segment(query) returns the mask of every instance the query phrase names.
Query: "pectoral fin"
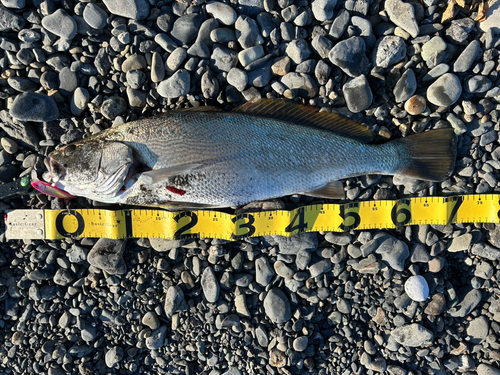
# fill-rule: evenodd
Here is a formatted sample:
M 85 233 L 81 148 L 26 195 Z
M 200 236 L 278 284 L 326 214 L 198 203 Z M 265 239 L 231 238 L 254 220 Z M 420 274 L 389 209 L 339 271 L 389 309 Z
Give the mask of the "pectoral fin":
M 189 164 L 184 164 L 171 167 L 167 168 L 158 169 L 147 171 L 142 173 L 143 178 L 150 184 L 155 184 L 162 181 L 178 175 L 185 174 L 193 171 L 201 167 L 204 164 L 198 163 L 191 163 Z
M 345 199 L 345 194 L 342 183 L 338 181 L 333 181 L 319 188 L 312 191 L 305 192 L 302 194 L 306 195 L 320 198 L 337 199 Z

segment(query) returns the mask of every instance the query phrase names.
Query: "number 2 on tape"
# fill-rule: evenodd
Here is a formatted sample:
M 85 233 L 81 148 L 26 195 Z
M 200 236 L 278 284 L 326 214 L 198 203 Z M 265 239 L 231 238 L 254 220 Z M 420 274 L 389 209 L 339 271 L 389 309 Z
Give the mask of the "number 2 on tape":
M 194 212 L 182 212 L 173 218 L 177 223 L 184 217 L 190 217 L 190 222 L 184 225 L 175 232 L 173 238 L 176 240 L 193 238 L 197 237 L 200 233 L 191 233 L 185 234 L 185 232 L 193 228 L 198 222 L 198 215 Z

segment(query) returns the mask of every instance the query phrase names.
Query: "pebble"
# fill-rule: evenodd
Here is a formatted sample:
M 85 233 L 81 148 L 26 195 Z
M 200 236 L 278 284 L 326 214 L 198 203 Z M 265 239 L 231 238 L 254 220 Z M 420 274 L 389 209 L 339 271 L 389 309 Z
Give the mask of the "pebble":
M 181 70 L 176 71 L 172 76 L 163 81 L 159 83 L 157 90 L 159 95 L 165 98 L 177 98 L 185 95 L 189 93 L 190 87 L 190 73 L 183 69 L 179 69 Z
M 303 73 L 288 73 L 281 78 L 281 83 L 291 90 L 295 91 L 299 97 L 314 98 L 318 92 L 318 88 L 311 76 L 307 74 Z
M 310 274 L 311 277 L 314 278 L 330 270 L 332 265 L 330 259 L 327 259 L 320 261 L 313 264 L 308 267 Z
M 295 39 L 289 43 L 285 51 L 285 53 L 295 64 L 299 64 L 303 62 L 308 59 L 312 52 L 309 44 L 303 39 Z
M 146 0 L 103 0 L 109 12 L 115 15 L 136 20 L 141 20 L 148 17 L 150 11 L 149 2 Z
M 228 72 L 234 67 L 236 67 L 238 60 L 238 54 L 226 47 L 222 46 L 218 46 L 213 49 L 211 57 L 212 64 L 214 68 L 217 72 Z
M 145 343 L 147 348 L 151 350 L 157 350 L 163 347 L 167 338 L 167 333 L 168 329 L 166 325 L 161 325 L 160 328 L 153 332 L 152 332 L 151 336 L 147 337 Z
M 173 40 L 180 45 L 184 45 L 189 43 L 196 39 L 199 30 L 203 19 L 200 14 L 190 14 L 179 17 L 174 23 L 170 34 Z
M 358 113 L 363 111 L 369 108 L 372 103 L 373 99 L 373 95 L 369 84 L 367 79 L 365 75 L 359 75 L 361 76 L 352 79 L 346 83 L 343 87 L 343 92 L 347 107 L 350 111 L 354 113 Z
M 433 104 L 437 106 L 449 106 L 455 103 L 459 98 L 462 92 L 462 87 L 458 77 L 451 73 L 446 73 L 440 77 L 432 84 L 428 87 L 427 92 L 427 100 Z
M 425 278 L 419 275 L 417 276 L 412 276 L 408 278 L 404 285 L 405 291 L 410 298 L 414 301 L 419 302 L 426 301 L 429 295 L 429 287 Z
M 486 19 L 478 24 L 480 30 L 484 32 L 491 30 L 498 32 L 500 32 L 499 22 L 500 20 L 500 5 L 498 1 L 491 3 L 488 10 L 485 15 Z M 485 375 L 479 373 L 477 375 Z M 479 366 L 478 369 L 479 371 Z
M 481 50 L 479 41 L 475 40 L 468 44 L 468 45 L 462 52 L 455 61 L 453 67 L 453 71 L 457 73 L 467 72 L 472 66 L 475 60 L 479 57 Z
M 122 98 L 118 96 L 114 96 L 102 102 L 101 108 L 101 112 L 103 116 L 109 120 L 113 120 L 117 117 L 123 114 L 127 109 L 127 105 L 126 101 Z
M 424 311 L 425 314 L 433 316 L 437 316 L 442 314 L 446 307 L 446 300 L 443 294 L 442 293 L 438 293 L 434 295 L 433 295 L 431 300 L 427 305 Z
M 376 45 L 373 50 L 372 55 L 372 61 L 375 66 L 383 68 L 388 68 L 388 67 L 397 63 L 405 58 L 406 54 L 406 45 L 403 39 L 397 36 L 385 36 L 377 41 Z
M 422 59 L 427 62 L 432 59 L 435 61 L 441 60 L 447 48 L 446 42 L 439 36 L 435 36 L 427 42 L 422 46 L 421 55 Z
M 449 241 L 448 249 L 446 249 L 450 252 L 455 252 L 467 250 L 470 246 L 472 242 L 473 237 L 471 233 L 467 233 L 460 236 L 453 238 L 450 243 Z
M 151 72 L 151 80 L 155 83 L 161 82 L 164 79 L 165 75 L 165 68 L 163 60 L 161 56 L 158 52 L 154 52 L 152 55 Z
M 95 267 L 111 274 L 124 274 L 126 271 L 126 265 L 123 259 L 123 254 L 125 249 L 126 241 L 122 240 L 113 240 L 105 238 L 100 238 L 95 244 L 90 251 L 87 259 L 90 264 Z
M 473 319 L 469 324 L 466 330 L 468 336 L 471 338 L 470 341 L 473 344 L 478 344 L 482 342 L 488 336 L 489 330 L 489 324 L 488 319 L 484 316 L 480 316 L 480 317 Z
M 160 324 L 160 322 L 155 312 L 149 311 L 143 316 L 141 321 L 144 325 L 148 326 L 151 330 L 155 330 L 159 328 Z
M 171 319 L 174 313 L 181 311 L 187 310 L 188 306 L 184 296 L 184 294 L 181 288 L 177 286 L 172 286 L 167 290 L 165 298 L 164 309 L 166 316 Z
M 22 17 L 8 10 L 9 9 L 0 8 L 0 31 L 7 31 L 11 29 L 16 31 L 20 31 L 25 26 L 26 22 Z
M 10 109 L 9 114 L 14 118 L 20 121 L 24 121 L 47 122 L 55 120 L 59 117 L 59 111 L 54 99 L 46 95 L 37 93 L 22 93 L 15 98 Z
M 11 139 L 6 137 L 2 137 L 0 140 L 0 143 L 3 149 L 4 150 L 9 154 L 16 154 L 18 150 L 18 145 L 15 141 Z
M 107 22 L 107 15 L 105 11 L 94 3 L 87 3 L 83 12 L 83 17 L 86 22 L 90 26 L 95 29 L 101 29 L 105 27 Z
M 251 63 L 263 57 L 265 54 L 263 47 L 261 45 L 257 45 L 259 46 L 256 46 L 245 49 L 238 53 L 238 59 L 240 63 L 243 67 L 245 67 Z
M 207 301 L 211 303 L 215 303 L 219 299 L 220 287 L 214 272 L 211 267 L 207 267 L 203 272 L 201 279 L 201 284 L 203 291 L 203 293 Z
M 464 84 L 464 88 L 467 93 L 472 93 L 476 94 L 483 93 L 487 92 L 491 87 L 492 86 L 492 82 L 487 77 L 481 76 L 473 76 L 473 77 L 466 79 L 465 83 Z
M 447 313 L 450 317 L 462 318 L 470 314 L 479 303 L 482 297 L 482 294 L 479 290 L 466 287 L 459 292 L 459 301 L 457 305 L 450 309 Z
M 339 39 L 344 33 L 350 21 L 350 16 L 349 12 L 345 9 L 341 9 L 335 18 L 333 22 L 330 27 L 329 36 L 334 39 Z
M 248 77 L 245 71 L 242 70 L 238 68 L 233 68 L 228 72 L 227 77 L 227 82 L 231 85 L 235 87 L 238 91 L 242 91 L 246 88 L 248 81 Z
M 422 96 L 418 95 L 414 95 L 409 99 L 405 102 L 404 109 L 411 115 L 416 116 L 422 114 L 426 108 L 426 99 Z
M 434 337 L 433 333 L 421 325 L 417 323 L 412 323 L 414 324 L 405 325 L 394 329 L 390 334 L 393 339 L 398 343 L 406 347 L 419 347 L 431 342 Z
M 214 18 L 220 22 L 225 25 L 232 25 L 236 22 L 237 16 L 236 12 L 230 5 L 220 2 L 209 2 L 206 6 L 207 13 L 211 14 Z
M 405 3 L 400 0 L 387 0 L 385 3 L 385 10 L 391 21 L 395 24 L 400 27 L 404 30 L 414 38 L 416 38 L 419 33 L 419 27 L 417 21 L 415 17 L 415 13 L 414 8 L 411 3 Z
M 301 336 L 294 339 L 293 344 L 294 351 L 301 352 L 305 351 L 308 345 L 308 337 L 306 336 Z
M 121 70 L 125 73 L 135 70 L 139 70 L 143 69 L 147 67 L 147 63 L 144 57 L 144 56 L 136 54 L 132 54 L 123 62 L 121 66 Z
M 262 38 L 259 31 L 256 21 L 248 17 L 243 15 L 238 17 L 235 23 L 235 28 L 236 30 L 235 35 L 239 43 L 243 49 L 249 48 L 253 46 L 258 44 L 262 44 Z
M 265 287 L 269 284 L 275 273 L 268 260 L 266 256 L 262 256 L 255 260 L 255 272 L 256 270 L 255 279 L 260 286 Z
M 267 316 L 272 322 L 277 324 L 284 323 L 290 320 L 291 316 L 291 310 L 290 303 L 287 297 L 280 289 L 274 287 L 269 290 L 263 302 L 264 309 Z
M 74 19 L 66 13 L 66 11 L 62 9 L 58 9 L 53 13 L 49 15 L 44 17 L 41 22 L 43 27 L 52 33 L 62 38 L 70 40 L 74 38 L 77 32 L 77 25 Z
M 70 107 L 71 111 L 74 116 L 80 116 L 85 109 L 86 109 L 88 104 L 90 100 L 90 94 L 85 88 L 77 87 L 74 92 L 71 100 Z
M 328 55 L 331 62 L 339 67 L 347 74 L 352 77 L 357 77 L 363 74 L 368 67 L 369 63 L 366 53 L 365 41 L 362 38 L 354 36 L 338 43 L 332 48 Z
M 176 72 L 187 57 L 187 52 L 184 48 L 180 47 L 178 47 L 170 54 L 166 62 L 166 70 L 171 73 Z
M 406 101 L 412 97 L 415 92 L 417 88 L 417 83 L 415 75 L 412 69 L 408 69 L 403 74 L 396 84 L 396 85 L 393 91 L 395 98 L 396 102 L 401 102 Z
M 115 347 L 113 347 L 106 351 L 105 358 L 105 362 L 107 367 L 109 368 L 113 368 L 119 364 L 122 359 L 124 355 L 123 349 L 120 347 L 113 346 Z
M 365 253 L 371 253 L 374 249 L 377 254 L 381 254 L 382 260 L 388 263 L 395 271 L 403 271 L 405 261 L 410 255 L 407 244 L 387 234 L 383 233 L 376 236 L 366 244 L 362 246 L 361 250 Z
M 311 4 L 312 14 L 313 12 L 314 17 L 317 21 L 322 22 L 328 20 L 332 18 L 334 13 L 334 9 L 337 3 L 337 0 L 313 0 Z
M 31 92 L 36 91 L 39 87 L 39 85 L 29 79 L 28 79 L 24 77 L 12 77 L 7 80 L 7 83 L 14 89 L 20 92 Z
M 482 364 L 479 364 L 476 370 L 477 375 L 500 375 L 500 369 L 496 367 L 486 364 L 480 363 Z

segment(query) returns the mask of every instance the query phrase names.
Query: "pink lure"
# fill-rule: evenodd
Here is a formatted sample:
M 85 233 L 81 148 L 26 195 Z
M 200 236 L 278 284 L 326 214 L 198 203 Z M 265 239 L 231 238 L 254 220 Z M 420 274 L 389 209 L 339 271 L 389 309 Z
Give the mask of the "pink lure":
M 42 193 L 52 197 L 66 199 L 76 199 L 76 197 L 60 189 L 50 185 L 50 184 L 45 182 L 39 181 L 31 181 L 31 184 L 33 188 Z

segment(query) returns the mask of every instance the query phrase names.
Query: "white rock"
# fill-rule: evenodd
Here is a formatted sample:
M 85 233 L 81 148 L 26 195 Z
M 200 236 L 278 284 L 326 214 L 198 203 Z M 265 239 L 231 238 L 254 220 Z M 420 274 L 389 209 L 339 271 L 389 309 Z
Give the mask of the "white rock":
M 224 3 L 218 2 L 211 2 L 206 5 L 206 11 L 210 14 L 216 19 L 225 25 L 230 25 L 234 24 L 237 18 L 237 15 L 234 9 L 229 5 Z
M 407 294 L 413 301 L 420 302 L 427 300 L 429 293 L 429 289 L 428 284 L 424 277 L 419 275 L 417 276 L 411 276 L 405 283 L 405 291 Z

